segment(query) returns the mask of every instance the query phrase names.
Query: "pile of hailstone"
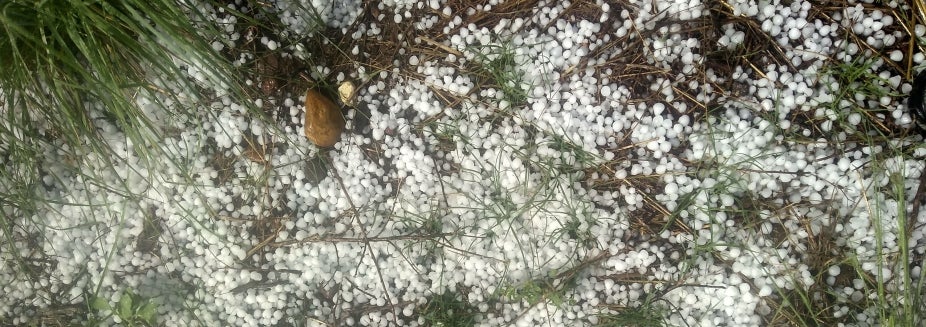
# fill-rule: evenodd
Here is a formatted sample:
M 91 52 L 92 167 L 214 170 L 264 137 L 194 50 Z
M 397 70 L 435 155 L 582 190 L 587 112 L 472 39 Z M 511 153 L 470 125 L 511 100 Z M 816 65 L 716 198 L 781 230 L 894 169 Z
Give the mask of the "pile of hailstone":
M 359 63 L 375 49 L 343 49 L 359 59 L 355 70 L 337 75 L 337 81 L 358 80 L 357 108 L 345 110 L 349 130 L 331 151 L 314 147 L 298 128 L 252 119 L 246 105 L 221 97 L 189 119 L 167 119 L 176 102 L 160 108 L 158 98 L 139 98 L 137 103 L 172 131 L 161 144 L 175 160 L 149 161 L 137 157 L 119 130 L 99 122 L 119 161 L 88 152 L 82 174 L 68 167 L 69 158 L 53 148 L 45 149 L 44 197 L 55 199 L 33 216 L 15 218 L 39 223 L 12 239 L 33 238 L 38 244 L 16 243 L 19 253 L 0 252 L 5 263 L 19 257 L 49 260 L 47 280 L 27 280 L 11 263 L 0 264 L 0 322 L 27 324 L 47 307 L 84 304 L 90 293 L 115 304 L 130 291 L 157 304 L 158 325 L 305 325 L 422 326 L 435 324 L 435 298 L 454 293 L 454 309 L 469 314 L 480 326 L 594 325 L 625 308 L 664 302 L 666 324 L 696 326 L 754 326 L 766 323 L 778 295 L 813 286 L 816 277 L 804 260 L 816 236 L 829 232 L 839 250 L 861 263 L 862 273 L 836 262 L 825 268 L 830 281 L 863 273 L 885 281 L 899 273 L 879 256 L 898 252 L 905 241 L 917 256 L 924 252 L 926 214 L 911 218 L 916 229 L 907 235 L 893 219 L 910 199 L 894 198 L 887 184 L 900 182 L 912 197 L 924 162 L 886 152 L 882 146 L 833 147 L 827 142 L 796 142 L 789 135 L 816 136 L 790 120 L 793 113 L 811 114 L 823 131 L 840 137 L 839 113 L 830 109 L 839 83 L 824 70 L 829 58 L 850 63 L 865 51 L 840 33 L 850 31 L 874 50 L 890 47 L 901 37 L 892 16 L 857 6 L 831 11 L 832 22 L 809 18 L 814 6 L 808 1 L 728 1 L 734 16 L 758 24 L 789 62 L 739 68 L 726 75 L 707 67 L 706 49 L 742 48 L 749 32 L 740 24 L 717 25 L 714 45 L 685 30 L 713 10 L 699 1 L 582 2 L 595 14 L 575 15 L 569 1 L 539 1 L 529 14 L 468 23 L 505 5 L 494 0 L 460 10 L 443 0 L 394 0 L 378 2 L 269 1 L 287 36 L 311 36 L 320 27 L 296 10 L 316 7 L 322 22 L 354 39 L 378 38 L 385 25 L 400 24 L 400 53 L 390 67 L 376 70 Z M 868 296 L 864 281 L 840 289 L 834 316 L 855 315 L 859 325 L 877 324 L 877 308 L 859 308 L 851 302 Z M 653 70 L 643 87 L 624 81 L 634 75 L 611 63 L 636 57 Z M 287 121 L 301 122 L 302 99 L 298 93 L 277 100 Z M 308 61 L 313 50 L 264 38 L 261 45 Z M 902 100 L 876 99 L 901 124 L 910 124 Z M 904 93 L 910 86 L 899 76 L 883 74 L 882 88 Z M 268 146 L 263 163 L 247 159 L 249 139 Z M 190 76 L 215 94 L 226 94 L 227 85 L 211 83 L 190 66 Z M 504 70 L 516 77 L 485 86 L 488 67 Z M 231 29 L 215 49 L 235 49 L 243 32 Z M 908 60 L 899 52 L 872 63 L 872 71 Z M 762 202 L 751 219 L 736 214 L 748 202 Z M 886 156 L 886 166 L 876 170 L 865 164 L 871 156 Z M 375 6 L 380 15 L 358 23 L 365 6 Z M 443 35 L 437 46 L 420 37 L 427 30 Z M 738 85 L 743 94 L 718 92 L 722 85 Z M 708 116 L 694 104 L 720 103 Z M 224 23 L 235 19 L 201 4 Z M 440 50 L 441 55 L 416 53 L 424 48 Z M 314 68 L 324 76 L 332 71 L 323 65 Z M 365 115 L 369 126 L 355 125 Z

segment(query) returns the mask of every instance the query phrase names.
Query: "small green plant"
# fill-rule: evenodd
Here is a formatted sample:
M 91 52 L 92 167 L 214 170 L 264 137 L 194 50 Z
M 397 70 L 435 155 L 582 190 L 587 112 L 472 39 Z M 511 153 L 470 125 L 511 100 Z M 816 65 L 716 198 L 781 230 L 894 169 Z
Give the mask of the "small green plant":
M 595 245 L 595 240 L 592 234 L 589 230 L 589 227 L 595 222 L 588 219 L 581 219 L 577 217 L 570 217 L 563 225 L 562 227 L 555 230 L 553 237 L 562 237 L 564 236 L 576 241 L 587 247 L 591 247 Z
M 525 86 L 524 73 L 519 70 L 519 64 L 517 56 L 514 50 L 513 45 L 508 42 L 503 42 L 498 44 L 493 44 L 478 46 L 472 49 L 479 68 L 477 72 L 483 74 L 490 79 L 502 94 L 502 99 L 510 104 L 511 108 L 526 104 L 528 96 Z
M 442 294 L 431 298 L 419 313 L 424 320 L 426 326 L 460 327 L 458 326 L 474 326 L 478 309 L 469 303 L 461 299 L 453 292 L 447 291 Z
M 673 288 L 669 287 L 661 291 L 649 294 L 638 305 L 625 307 L 612 312 L 597 314 L 598 322 L 593 326 L 600 327 L 661 327 L 667 325 L 665 320 L 670 314 L 669 310 L 672 305 L 661 297 Z M 661 305 L 656 302 L 663 301 L 667 303 L 666 305 Z
M 542 279 L 530 280 L 517 285 L 508 286 L 501 288 L 501 294 L 506 298 L 517 301 L 525 301 L 531 305 L 535 305 L 545 300 L 549 300 L 553 304 L 558 306 L 566 303 L 565 287 L 557 287 L 553 285 L 552 277 L 547 279 Z
M 101 320 L 106 320 L 111 317 L 115 317 L 118 323 L 128 326 L 154 326 L 156 322 L 157 304 L 149 299 L 147 299 L 127 289 L 123 293 L 119 301 L 116 305 L 111 305 L 105 298 L 94 296 L 91 302 L 91 308 L 99 314 Z
M 651 302 L 646 302 L 637 306 L 626 308 L 614 314 L 609 314 L 599 315 L 599 322 L 594 326 L 601 327 L 661 327 L 666 325 L 665 320 L 666 311 L 663 307 L 658 306 Z
M 822 73 L 827 78 L 831 79 L 836 83 L 823 83 L 829 87 L 828 91 L 833 95 L 833 101 L 823 104 L 833 119 L 833 123 L 838 126 L 836 130 L 845 133 L 849 141 L 859 140 L 867 143 L 871 137 L 885 136 L 893 132 L 885 123 L 885 117 L 889 117 L 893 109 L 880 105 L 879 101 L 883 98 L 894 98 L 904 96 L 890 89 L 891 82 L 877 74 L 878 57 L 860 56 L 849 62 L 840 62 L 826 66 Z M 840 133 L 829 133 L 835 135 Z

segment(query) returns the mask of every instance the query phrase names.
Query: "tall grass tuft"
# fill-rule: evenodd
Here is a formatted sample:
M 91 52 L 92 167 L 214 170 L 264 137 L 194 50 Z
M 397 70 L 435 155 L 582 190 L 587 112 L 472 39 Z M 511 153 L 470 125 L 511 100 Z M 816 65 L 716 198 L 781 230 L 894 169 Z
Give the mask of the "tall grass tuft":
M 133 157 L 141 167 L 154 168 L 158 162 L 174 162 L 159 145 L 166 119 L 188 116 L 206 100 L 205 96 L 224 89 L 238 100 L 246 94 L 235 77 L 232 65 L 212 45 L 225 37 L 207 14 L 215 7 L 207 1 L 163 0 L 60 0 L 56 1 L 0 0 L 0 249 L 0 262 L 19 269 L 24 279 L 42 279 L 48 267 L 37 266 L 34 262 L 45 262 L 40 250 L 44 226 L 42 212 L 53 205 L 60 205 L 69 185 L 51 187 L 63 172 L 48 170 L 64 167 L 66 175 L 80 175 L 84 181 L 121 195 L 130 201 L 138 196 L 126 182 L 111 186 L 100 176 L 116 176 L 113 167 Z M 101 204 L 69 203 L 76 206 L 93 207 Z M 48 167 L 48 162 L 56 162 L 55 168 Z
M 218 35 L 218 31 L 193 24 L 201 14 L 198 9 L 172 0 L 118 1 L 96 1 L 78 0 L 56 1 L 13 0 L 0 3 L 0 113 L 3 117 L 0 126 L 0 156 L 10 175 L 5 177 L 0 206 L 27 209 L 33 206 L 31 192 L 39 173 L 37 164 L 42 161 L 40 149 L 50 146 L 71 154 L 79 161 L 82 153 L 96 153 L 107 159 L 112 150 L 103 139 L 105 126 L 113 126 L 127 138 L 135 154 L 148 161 L 157 153 L 158 127 L 136 102 L 139 96 L 159 94 L 148 98 L 171 99 L 183 94 L 195 96 L 195 85 L 181 74 L 188 65 L 195 65 L 206 76 L 221 76 L 231 68 L 202 35 Z M 180 92 L 166 91 L 147 82 L 154 76 Z M 20 197 L 6 193 L 22 193 Z

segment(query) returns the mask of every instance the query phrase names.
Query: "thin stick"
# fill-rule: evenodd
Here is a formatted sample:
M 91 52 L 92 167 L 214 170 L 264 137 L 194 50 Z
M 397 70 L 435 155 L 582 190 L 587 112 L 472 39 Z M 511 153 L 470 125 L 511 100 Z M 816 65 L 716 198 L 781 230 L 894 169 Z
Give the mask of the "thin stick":
M 378 278 L 383 288 L 384 295 L 392 311 L 394 322 L 398 324 L 398 316 L 387 286 L 383 278 L 382 270 L 370 243 L 370 239 L 365 227 L 361 221 L 358 214 L 357 220 L 357 224 L 361 230 L 364 247 L 369 253 L 372 261 L 377 271 Z M 331 171 L 338 182 L 346 199 L 355 213 L 360 212 L 354 203 L 348 191 L 333 162 L 329 156 L 324 157 L 331 167 Z

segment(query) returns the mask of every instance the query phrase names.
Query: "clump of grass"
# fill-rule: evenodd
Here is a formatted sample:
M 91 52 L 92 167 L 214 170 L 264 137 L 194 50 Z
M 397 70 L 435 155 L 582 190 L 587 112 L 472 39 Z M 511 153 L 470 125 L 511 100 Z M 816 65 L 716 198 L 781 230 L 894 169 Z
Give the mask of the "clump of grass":
M 195 5 L 171 0 L 94 1 L 76 0 L 47 1 L 11 0 L 0 3 L 0 156 L 0 245 L 9 256 L 3 256 L 4 263 L 18 268 L 22 279 L 47 280 L 48 267 L 36 268 L 33 262 L 55 262 L 37 250 L 23 256 L 20 248 L 40 248 L 46 224 L 39 215 L 47 206 L 74 205 L 98 208 L 100 203 L 64 203 L 54 194 L 66 194 L 73 185 L 57 185 L 69 175 L 80 175 L 85 182 L 120 195 L 130 202 L 139 200 L 126 182 L 111 184 L 105 176 L 114 176 L 115 166 L 155 167 L 174 160 L 165 156 L 160 144 L 164 120 L 175 118 L 184 123 L 210 91 L 225 90 L 243 96 L 230 63 L 214 50 L 212 42 L 225 36 L 209 20 L 205 11 L 209 3 Z M 137 158 L 141 162 L 126 164 L 127 158 Z M 48 167 L 48 162 L 55 162 L 55 170 Z M 125 149 L 112 144 L 127 144 Z
M 447 291 L 430 299 L 426 305 L 419 312 L 420 316 L 428 326 L 474 326 L 476 322 L 476 318 L 478 309 L 469 303 L 461 299 L 453 292 Z
M 880 105 L 879 100 L 886 97 L 895 98 L 901 95 L 889 89 L 890 82 L 876 73 L 872 68 L 880 65 L 879 58 L 870 56 L 861 56 L 847 62 L 837 62 L 825 67 L 822 74 L 832 79 L 836 83 L 824 84 L 839 86 L 828 90 L 833 96 L 833 101 L 824 105 L 829 117 L 835 117 L 832 123 L 825 121 L 814 127 L 823 129 L 824 135 L 836 142 L 843 140 L 854 141 L 864 141 L 873 136 L 885 136 L 893 134 L 894 129 L 894 122 L 886 119 L 890 114 L 891 109 Z M 836 129 L 832 126 L 837 124 Z
M 638 327 L 659 327 L 666 326 L 665 318 L 669 315 L 668 310 L 652 301 L 647 300 L 636 306 L 624 308 L 615 313 L 603 314 L 598 316 L 598 323 L 594 326 L 601 327 L 615 327 L 619 326 Z
M 527 89 L 524 87 L 525 83 L 524 73 L 519 69 L 520 64 L 516 55 L 514 46 L 508 42 L 502 42 L 497 44 L 491 44 L 474 47 L 473 51 L 478 68 L 475 72 L 484 76 L 502 93 L 502 100 L 508 103 L 512 107 L 517 107 L 527 103 L 528 96 Z
M 191 23 L 191 16 L 199 15 L 195 8 L 178 6 L 177 2 L 164 0 L 146 1 L 106 1 L 92 2 L 71 0 L 50 2 L 6 1 L 0 9 L 0 85 L 3 91 L 3 112 L 7 121 L 4 137 L 8 143 L 14 129 L 29 137 L 38 137 L 47 141 L 58 140 L 65 144 L 100 151 L 108 150 L 107 145 L 101 141 L 98 120 L 110 122 L 134 142 L 138 151 L 155 137 L 152 121 L 135 103 L 136 97 L 142 93 L 162 92 L 148 82 L 150 75 L 179 85 L 182 91 L 194 91 L 194 86 L 183 79 L 183 69 L 189 65 L 198 66 L 204 76 L 216 79 L 227 67 L 226 63 L 197 32 L 219 34 Z
M 11 173 L 1 180 L 5 195 L 0 200 L 0 206 L 20 209 L 2 212 L 6 216 L 23 216 L 34 211 L 42 168 L 44 148 L 54 148 L 73 159 L 73 165 L 78 168 L 87 154 L 96 154 L 105 161 L 118 160 L 126 155 L 115 150 L 103 139 L 115 133 L 129 141 L 131 148 L 126 150 L 147 162 L 158 154 L 159 127 L 136 101 L 140 98 L 155 99 L 154 105 L 164 109 L 169 106 L 162 102 L 189 103 L 189 98 L 202 93 L 193 81 L 184 77 L 186 68 L 193 67 L 200 71 L 200 77 L 214 84 L 233 85 L 219 76 L 230 76 L 231 66 L 214 51 L 204 35 L 218 36 L 220 32 L 192 22 L 206 20 L 198 9 L 167 0 L 139 1 L 45 1 L 13 0 L 0 4 L 0 114 L 4 118 L 0 128 L 0 156 Z M 171 106 L 169 115 L 184 115 L 182 106 Z M 173 89 L 166 90 L 148 81 L 157 80 Z
M 564 285 L 554 285 L 554 278 L 539 278 L 520 283 L 506 286 L 500 288 L 501 295 L 509 300 L 520 301 L 525 301 L 532 306 L 544 301 L 548 300 L 553 304 L 558 306 L 567 302 Z M 565 286 L 572 286 L 569 280 Z

